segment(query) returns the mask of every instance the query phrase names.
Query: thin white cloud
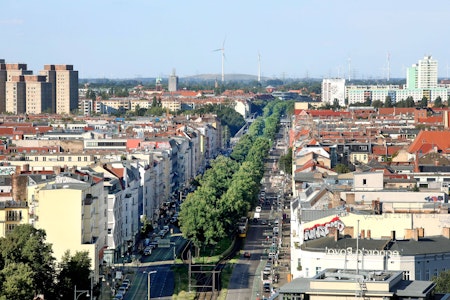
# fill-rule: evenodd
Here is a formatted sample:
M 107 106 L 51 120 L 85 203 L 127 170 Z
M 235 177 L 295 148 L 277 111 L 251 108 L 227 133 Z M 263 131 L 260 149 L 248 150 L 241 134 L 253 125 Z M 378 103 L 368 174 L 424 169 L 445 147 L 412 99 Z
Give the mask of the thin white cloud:
M 24 24 L 24 20 L 22 19 L 0 19 L 0 25 L 20 25 Z

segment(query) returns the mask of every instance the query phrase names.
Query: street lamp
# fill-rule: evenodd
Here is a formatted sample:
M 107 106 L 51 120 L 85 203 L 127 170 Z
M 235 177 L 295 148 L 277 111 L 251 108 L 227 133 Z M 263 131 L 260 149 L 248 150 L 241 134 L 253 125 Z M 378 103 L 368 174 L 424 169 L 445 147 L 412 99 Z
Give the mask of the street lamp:
M 74 287 L 74 300 L 77 300 L 79 297 L 80 296 L 84 293 L 86 293 L 86 297 L 90 297 L 89 290 L 77 290 L 76 285 Z M 78 292 L 78 296 L 77 294 Z
M 151 282 L 150 280 L 151 274 L 158 272 L 156 271 L 148 271 L 150 272 L 145 271 L 142 273 L 147 273 L 148 280 L 147 295 L 147 300 L 150 300 L 151 298 L 151 293 L 150 295 L 151 289 Z
M 82 294 L 86 293 L 86 297 L 89 297 L 91 300 L 93 296 L 93 276 L 91 273 L 90 278 L 90 290 L 77 290 L 76 285 L 74 287 L 74 300 L 77 300 Z

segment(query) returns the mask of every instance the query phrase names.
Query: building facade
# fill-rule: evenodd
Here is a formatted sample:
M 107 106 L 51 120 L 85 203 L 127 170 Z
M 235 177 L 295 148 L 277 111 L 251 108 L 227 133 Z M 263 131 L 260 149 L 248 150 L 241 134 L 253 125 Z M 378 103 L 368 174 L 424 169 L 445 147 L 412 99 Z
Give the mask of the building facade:
M 45 65 L 43 70 L 38 73 L 47 76 L 47 82 L 51 83 L 52 87 L 52 112 L 60 114 L 70 114 L 74 110 L 78 108 L 78 71 L 74 70 L 72 65 Z
M 335 99 L 338 101 L 340 106 L 345 106 L 345 79 L 337 78 L 333 78 L 329 79 L 323 79 L 322 84 L 322 102 L 328 104 L 333 104 Z

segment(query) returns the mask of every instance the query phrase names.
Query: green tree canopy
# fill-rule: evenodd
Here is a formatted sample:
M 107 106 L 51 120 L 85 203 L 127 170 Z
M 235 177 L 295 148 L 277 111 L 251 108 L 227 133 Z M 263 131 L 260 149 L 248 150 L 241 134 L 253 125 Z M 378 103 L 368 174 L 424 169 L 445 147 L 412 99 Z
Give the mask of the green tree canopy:
M 10 270 L 23 270 L 29 278 L 23 286 L 19 285 L 21 281 L 17 282 L 17 287 L 13 287 L 13 283 L 3 276 L 0 279 L 0 295 L 6 288 L 9 292 L 7 299 L 25 299 L 19 297 L 24 293 L 28 295 L 45 294 L 51 298 L 54 292 L 55 275 L 55 260 L 52 254 L 51 244 L 45 243 L 46 235 L 43 230 L 36 229 L 30 225 L 21 225 L 14 228 L 14 230 L 6 235 L 6 237 L 0 238 L 1 269 L 7 272 Z M 12 297 L 13 290 L 17 292 L 17 296 Z
M 432 281 L 436 283 L 436 285 L 435 292 L 440 293 L 450 293 L 450 270 L 446 270 L 439 273 L 439 276 L 435 277 L 432 278 Z

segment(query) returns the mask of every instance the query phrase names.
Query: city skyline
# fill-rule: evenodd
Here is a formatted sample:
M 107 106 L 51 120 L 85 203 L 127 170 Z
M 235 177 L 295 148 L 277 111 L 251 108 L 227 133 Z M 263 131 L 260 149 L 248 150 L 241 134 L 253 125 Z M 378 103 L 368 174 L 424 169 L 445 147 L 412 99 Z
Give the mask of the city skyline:
M 0 58 L 9 63 L 26 63 L 35 75 L 47 64 L 72 64 L 78 70 L 80 78 L 113 78 L 168 77 L 174 68 L 180 77 L 204 74 L 215 74 L 220 82 L 223 56 L 225 80 L 227 74 L 245 74 L 257 76 L 260 64 L 262 78 L 319 78 L 336 77 L 355 79 L 405 78 L 407 68 L 426 55 L 430 55 L 439 62 L 438 77 L 447 79 L 449 68 L 444 21 L 450 14 L 450 3 L 440 0 L 428 6 L 416 0 L 401 3 L 384 1 L 369 3 L 352 0 L 343 3 L 281 1 L 262 4 L 254 0 L 239 2 L 234 0 L 216 3 L 204 1 L 182 2 L 172 5 L 162 2 L 137 0 L 132 2 L 122 0 L 102 1 L 53 2 L 49 0 L 39 2 L 4 0 L 0 6 L 7 13 L 0 17 L 0 28 L 6 41 Z

